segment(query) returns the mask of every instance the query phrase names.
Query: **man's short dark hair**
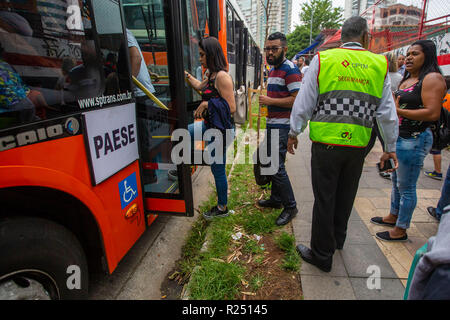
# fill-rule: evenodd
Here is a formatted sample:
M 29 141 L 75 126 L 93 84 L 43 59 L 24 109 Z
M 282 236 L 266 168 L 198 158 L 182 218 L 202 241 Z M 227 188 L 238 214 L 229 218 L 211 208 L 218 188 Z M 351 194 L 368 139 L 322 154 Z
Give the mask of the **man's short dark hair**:
M 310 62 L 311 61 L 307 58 L 304 58 L 304 61 L 305 65 L 309 66 Z
M 342 25 L 341 38 L 342 42 L 348 42 L 354 40 L 356 40 L 363 36 L 364 32 L 368 32 L 368 25 L 366 19 L 363 18 L 359 16 L 352 16 L 344 22 L 343 27 Z
M 281 45 L 285 47 L 287 45 L 287 41 L 286 37 L 283 33 L 279 32 L 276 32 L 269 35 L 270 36 L 266 39 L 270 41 L 277 40 L 279 39 L 281 43 Z

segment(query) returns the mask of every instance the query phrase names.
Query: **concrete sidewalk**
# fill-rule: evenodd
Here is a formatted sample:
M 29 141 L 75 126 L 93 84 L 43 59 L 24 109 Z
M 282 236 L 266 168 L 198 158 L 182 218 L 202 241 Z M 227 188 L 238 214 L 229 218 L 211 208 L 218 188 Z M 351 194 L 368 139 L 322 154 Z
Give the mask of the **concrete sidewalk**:
M 433 218 L 429 216 L 426 210 L 427 206 L 436 206 L 441 193 L 442 181 L 434 180 L 421 173 L 417 187 L 418 203 L 413 216 L 411 227 L 408 231 L 409 240 L 404 243 L 391 243 L 380 241 L 374 237 L 376 232 L 388 230 L 387 228 L 370 223 L 370 218 L 374 216 L 384 216 L 388 214 L 390 206 L 391 180 L 384 179 L 379 176 L 376 167 L 382 152 L 381 146 L 378 141 L 373 149 L 366 159 L 357 195 L 349 222 L 347 239 L 343 250 L 337 250 L 333 258 L 333 267 L 331 273 L 325 273 L 306 262 L 302 262 L 300 276 L 305 300 L 368 300 L 381 299 L 389 300 L 402 299 L 410 267 L 416 250 L 425 244 L 428 238 L 436 234 L 438 225 Z M 311 224 L 314 199 L 311 183 L 311 142 L 309 138 L 309 134 L 306 130 L 299 138 L 299 146 L 295 155 L 289 155 L 286 166 L 294 191 L 298 205 L 299 213 L 292 221 L 293 229 L 297 244 L 301 243 L 310 247 Z M 367 283 L 370 276 L 374 274 L 371 265 L 379 269 L 381 277 L 381 284 L 380 289 L 369 289 Z M 450 161 L 450 152 L 444 150 L 442 165 L 444 177 Z M 425 162 L 423 171 L 433 171 L 433 161 L 432 156 L 428 155 Z

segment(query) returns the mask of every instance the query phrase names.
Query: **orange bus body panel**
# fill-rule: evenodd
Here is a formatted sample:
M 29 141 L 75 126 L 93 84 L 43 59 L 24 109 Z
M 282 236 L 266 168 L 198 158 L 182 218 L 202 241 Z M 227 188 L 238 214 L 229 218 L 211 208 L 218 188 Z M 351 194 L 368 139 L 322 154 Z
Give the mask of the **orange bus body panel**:
M 83 135 L 71 137 L 21 147 L 1 152 L 0 161 L 0 188 L 23 186 L 32 186 L 45 187 L 62 191 L 80 200 L 92 213 L 100 230 L 109 270 L 111 274 L 121 259 L 129 250 L 145 230 L 145 221 L 142 191 L 138 161 L 134 162 L 97 186 L 92 186 Z M 136 173 L 139 196 L 122 211 L 118 184 L 134 172 Z M 125 213 L 134 202 L 138 204 L 139 210 L 138 214 L 129 220 L 125 220 Z
M 228 63 L 227 46 L 227 18 L 226 13 L 227 15 L 226 8 L 226 1 L 224 0 L 219 0 L 219 4 L 220 15 L 219 20 L 220 18 L 220 25 L 221 27 L 219 31 L 218 39 L 222 47 L 225 57 Z
M 151 210 L 167 212 L 182 213 L 186 211 L 186 207 L 185 202 L 184 200 L 164 199 L 152 198 L 147 198 L 145 199 L 146 203 L 146 207 L 151 209 L 149 210 Z

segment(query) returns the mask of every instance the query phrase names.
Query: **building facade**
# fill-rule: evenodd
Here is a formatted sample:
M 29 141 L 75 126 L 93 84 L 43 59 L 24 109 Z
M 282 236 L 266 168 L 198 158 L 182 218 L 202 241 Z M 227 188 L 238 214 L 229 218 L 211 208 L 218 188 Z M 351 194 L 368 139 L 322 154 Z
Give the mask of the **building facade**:
M 268 34 L 279 31 L 287 35 L 291 30 L 292 14 L 292 0 L 270 0 L 270 15 L 268 20 L 266 16 L 265 6 L 268 4 L 268 0 L 236 0 L 244 15 L 247 23 L 250 27 L 251 31 L 255 36 L 259 46 L 263 48 L 266 34 L 266 26 L 269 25 Z

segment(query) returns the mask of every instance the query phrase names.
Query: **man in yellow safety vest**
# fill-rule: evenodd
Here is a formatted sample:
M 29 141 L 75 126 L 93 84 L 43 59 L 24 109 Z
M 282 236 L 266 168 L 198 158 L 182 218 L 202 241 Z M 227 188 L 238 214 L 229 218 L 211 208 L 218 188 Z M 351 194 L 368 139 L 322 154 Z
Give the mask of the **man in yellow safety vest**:
M 323 271 L 327 272 L 331 271 L 332 259 L 335 250 L 343 248 L 346 237 L 348 219 L 352 209 L 364 163 L 365 150 L 370 138 L 374 119 L 376 119 L 385 143 L 385 151 L 380 160 L 382 168 L 393 159 L 393 170 L 398 167 L 395 149 L 398 132 L 398 121 L 395 104 L 391 92 L 386 57 L 367 51 L 369 40 L 368 26 L 365 19 L 355 16 L 345 21 L 342 28 L 341 38 L 343 45 L 339 48 L 323 51 L 316 55 L 311 62 L 309 70 L 302 83 L 300 91 L 294 103 L 291 115 L 288 150 L 293 155 L 298 143 L 297 136 L 305 129 L 309 120 L 310 138 L 312 142 L 311 176 L 315 201 L 313 211 L 311 242 L 311 249 L 300 244 L 296 247 L 303 260 L 316 266 Z

